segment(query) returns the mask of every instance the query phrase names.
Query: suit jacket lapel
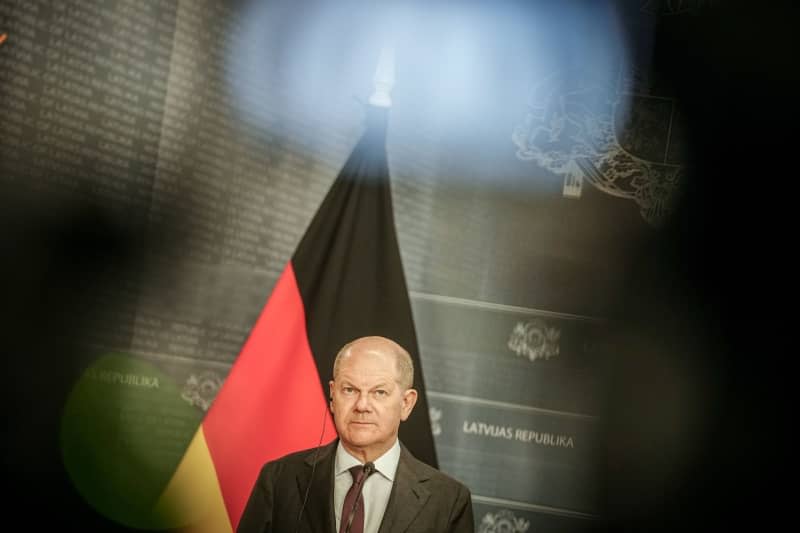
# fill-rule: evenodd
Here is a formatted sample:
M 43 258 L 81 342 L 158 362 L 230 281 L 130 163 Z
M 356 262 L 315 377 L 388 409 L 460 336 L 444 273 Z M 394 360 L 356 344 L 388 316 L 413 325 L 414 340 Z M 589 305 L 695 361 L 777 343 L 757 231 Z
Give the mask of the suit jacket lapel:
M 299 491 L 301 504 L 307 488 L 311 483 L 302 523 L 308 524 L 309 531 L 324 533 L 335 533 L 335 517 L 333 511 L 333 471 L 336 446 L 339 441 L 335 440 L 334 442 L 320 449 L 316 459 L 316 466 L 312 480 L 311 476 L 315 452 L 310 452 L 305 461 L 307 468 L 297 473 L 297 484 Z
M 416 469 L 414 462 L 416 461 L 405 448 L 402 448 L 394 483 L 383 519 L 378 533 L 403 533 L 416 517 L 431 495 L 421 482 L 428 478 Z

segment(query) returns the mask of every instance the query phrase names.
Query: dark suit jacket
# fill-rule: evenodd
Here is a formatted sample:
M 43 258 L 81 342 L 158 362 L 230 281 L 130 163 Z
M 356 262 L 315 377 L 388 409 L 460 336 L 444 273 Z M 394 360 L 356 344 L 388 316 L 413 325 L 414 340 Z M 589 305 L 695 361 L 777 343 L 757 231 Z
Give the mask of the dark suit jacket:
M 305 493 L 310 484 L 307 501 L 297 531 L 308 533 L 335 533 L 335 516 L 333 506 L 335 452 L 337 440 L 319 449 L 312 479 L 312 469 L 316 448 L 295 453 L 265 464 L 256 481 L 237 529 L 238 533 L 294 533 Z M 402 446 L 396 475 L 379 533 L 474 533 L 471 497 L 467 487 L 415 458 Z

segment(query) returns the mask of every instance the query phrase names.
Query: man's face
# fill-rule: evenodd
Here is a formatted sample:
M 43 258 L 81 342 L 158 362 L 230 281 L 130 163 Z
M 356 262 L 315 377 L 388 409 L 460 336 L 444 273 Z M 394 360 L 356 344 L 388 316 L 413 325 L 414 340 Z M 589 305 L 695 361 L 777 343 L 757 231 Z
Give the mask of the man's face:
M 348 451 L 366 461 L 374 460 L 390 448 L 396 439 L 400 422 L 407 419 L 416 401 L 417 393 L 412 389 L 405 390 L 400 384 L 394 357 L 380 342 L 366 341 L 352 345 L 340 361 L 337 377 L 330 382 L 331 406 L 340 440 Z

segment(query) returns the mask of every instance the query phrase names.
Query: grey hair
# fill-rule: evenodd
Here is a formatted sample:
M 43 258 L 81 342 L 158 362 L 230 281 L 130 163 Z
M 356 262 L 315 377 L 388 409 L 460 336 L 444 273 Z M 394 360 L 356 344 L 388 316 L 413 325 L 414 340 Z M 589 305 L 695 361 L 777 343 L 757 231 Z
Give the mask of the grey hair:
M 394 356 L 398 377 L 397 382 L 405 389 L 409 389 L 413 387 L 414 371 L 413 361 L 409 353 L 401 346 L 390 339 L 377 336 L 363 337 L 353 340 L 342 347 L 337 354 L 333 366 L 333 379 L 335 380 L 339 370 L 340 362 L 354 344 L 367 340 L 380 340 L 385 341 L 390 353 Z

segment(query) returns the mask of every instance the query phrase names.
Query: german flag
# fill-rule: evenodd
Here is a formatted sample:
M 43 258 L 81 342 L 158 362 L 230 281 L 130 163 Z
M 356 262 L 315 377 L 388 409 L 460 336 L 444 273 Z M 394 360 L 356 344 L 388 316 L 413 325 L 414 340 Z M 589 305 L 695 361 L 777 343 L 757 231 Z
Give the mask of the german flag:
M 346 342 L 365 335 L 381 335 L 395 340 L 409 351 L 415 363 L 415 385 L 420 395 L 412 416 L 400 427 L 400 439 L 417 458 L 437 467 L 413 319 L 396 236 L 385 145 L 388 110 L 369 106 L 365 131 L 331 188 L 279 280 L 209 412 L 199 428 L 156 510 L 165 517 L 177 517 L 192 530 L 220 532 L 235 530 L 262 464 L 289 453 L 329 442 L 337 435 L 327 405 L 327 385 L 336 353 Z

